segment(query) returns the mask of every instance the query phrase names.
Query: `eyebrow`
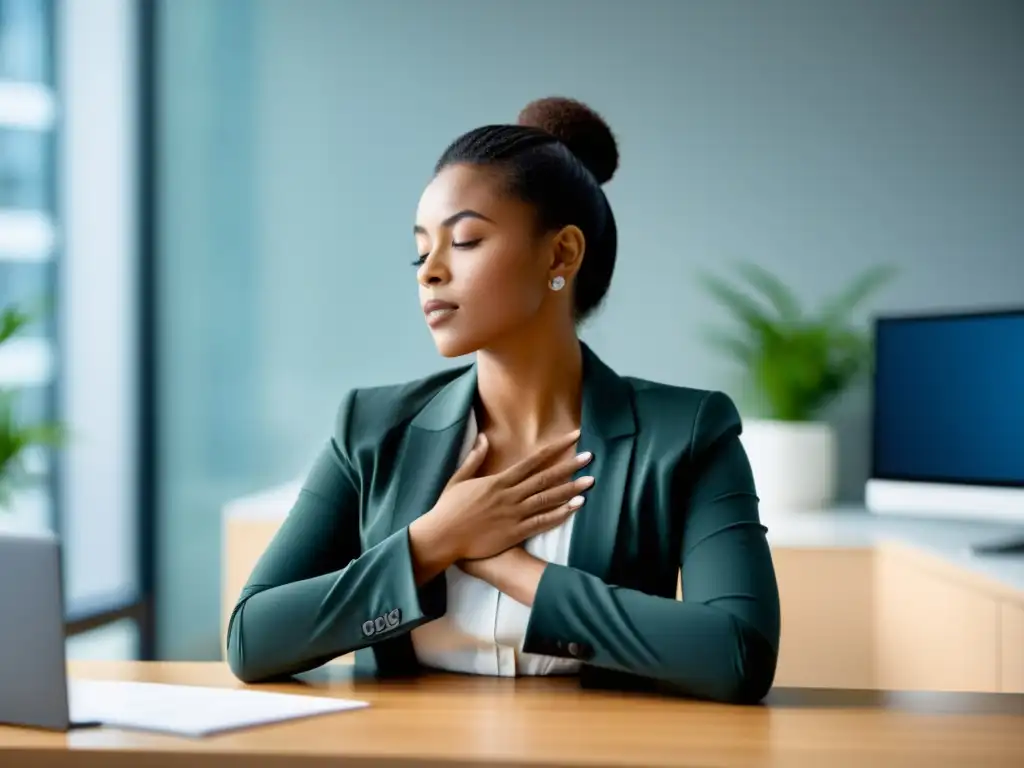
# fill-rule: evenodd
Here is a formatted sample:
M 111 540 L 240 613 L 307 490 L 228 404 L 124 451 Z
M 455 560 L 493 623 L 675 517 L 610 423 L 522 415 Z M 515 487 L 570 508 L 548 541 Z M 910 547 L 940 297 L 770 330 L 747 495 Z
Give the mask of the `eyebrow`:
M 442 227 L 450 227 L 462 219 L 471 218 L 478 219 L 492 223 L 496 223 L 492 219 L 478 212 L 471 209 L 464 209 L 448 217 L 441 222 Z M 426 234 L 426 229 L 419 225 L 415 225 L 413 229 L 414 233 L 419 234 Z

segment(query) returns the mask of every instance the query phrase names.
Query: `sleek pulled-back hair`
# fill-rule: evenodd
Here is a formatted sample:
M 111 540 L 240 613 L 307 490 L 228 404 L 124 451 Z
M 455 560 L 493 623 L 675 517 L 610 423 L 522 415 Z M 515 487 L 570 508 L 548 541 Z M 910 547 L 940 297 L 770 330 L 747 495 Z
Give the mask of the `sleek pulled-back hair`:
M 454 141 L 444 152 L 435 167 L 435 173 L 452 164 L 486 165 L 499 169 L 507 180 L 507 191 L 535 208 L 540 231 L 553 231 L 569 225 L 579 226 L 585 240 L 585 256 L 575 280 L 574 313 L 577 322 L 584 320 L 599 306 L 608 290 L 616 261 L 617 231 L 612 211 L 601 185 L 611 179 L 618 166 L 618 152 L 615 139 L 605 121 L 586 105 L 571 99 L 552 97 L 532 102 L 523 109 L 516 125 L 490 125 L 471 130 Z

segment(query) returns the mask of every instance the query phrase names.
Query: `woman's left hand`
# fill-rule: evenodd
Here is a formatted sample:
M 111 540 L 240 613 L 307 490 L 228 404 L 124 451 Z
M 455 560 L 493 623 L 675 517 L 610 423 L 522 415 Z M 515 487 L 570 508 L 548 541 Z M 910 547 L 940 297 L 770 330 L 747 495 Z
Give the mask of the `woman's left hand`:
M 503 569 L 514 568 L 517 563 L 522 563 L 524 558 L 533 558 L 520 546 L 516 546 L 491 557 L 471 560 L 463 560 L 458 562 L 458 567 L 466 573 L 482 580 L 489 581 L 488 576 Z
M 528 606 L 532 605 L 536 590 L 547 563 L 526 552 L 520 545 L 488 558 L 460 561 L 457 566 L 466 573 L 488 583 L 517 601 Z

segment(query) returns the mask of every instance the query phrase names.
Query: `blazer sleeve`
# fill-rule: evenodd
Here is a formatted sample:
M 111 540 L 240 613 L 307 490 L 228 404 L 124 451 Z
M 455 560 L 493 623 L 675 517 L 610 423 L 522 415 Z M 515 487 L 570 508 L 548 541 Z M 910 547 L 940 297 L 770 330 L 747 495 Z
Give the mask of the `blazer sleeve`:
M 341 655 L 393 638 L 445 613 L 444 575 L 418 589 L 415 581 L 407 528 L 400 529 L 372 548 L 362 550 L 360 539 L 361 483 L 349 454 L 348 439 L 356 391 L 348 394 L 339 411 L 335 433 L 316 459 L 289 514 L 256 565 L 230 616 L 227 635 L 227 659 L 232 672 L 242 681 L 250 683 L 301 673 Z
M 780 633 L 780 606 L 776 577 L 764 527 L 760 524 L 757 498 L 749 463 L 739 438 L 741 419 L 729 397 L 714 391 L 702 399 L 694 422 L 690 488 L 680 556 L 684 601 L 605 584 L 593 575 L 564 566 L 548 564 L 537 588 L 523 651 L 577 657 L 609 673 L 611 679 L 642 681 L 692 697 L 735 703 L 756 703 L 764 697 L 774 681 Z

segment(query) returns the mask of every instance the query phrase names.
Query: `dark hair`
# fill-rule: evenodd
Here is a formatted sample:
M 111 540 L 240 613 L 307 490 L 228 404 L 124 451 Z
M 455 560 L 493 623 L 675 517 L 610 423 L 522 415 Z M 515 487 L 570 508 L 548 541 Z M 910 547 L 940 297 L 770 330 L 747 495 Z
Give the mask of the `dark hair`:
M 517 125 L 488 125 L 467 132 L 454 141 L 444 152 L 435 167 L 435 174 L 449 165 L 462 163 L 500 167 L 507 176 L 510 192 L 535 207 L 542 232 L 572 225 L 579 227 L 586 241 L 585 257 L 575 280 L 574 313 L 577 321 L 582 321 L 598 307 L 608 290 L 616 261 L 617 231 L 613 214 L 601 185 L 611 179 L 618 166 L 618 152 L 615 139 L 605 121 L 586 105 L 572 99 L 553 97 L 533 101 L 520 112 Z

